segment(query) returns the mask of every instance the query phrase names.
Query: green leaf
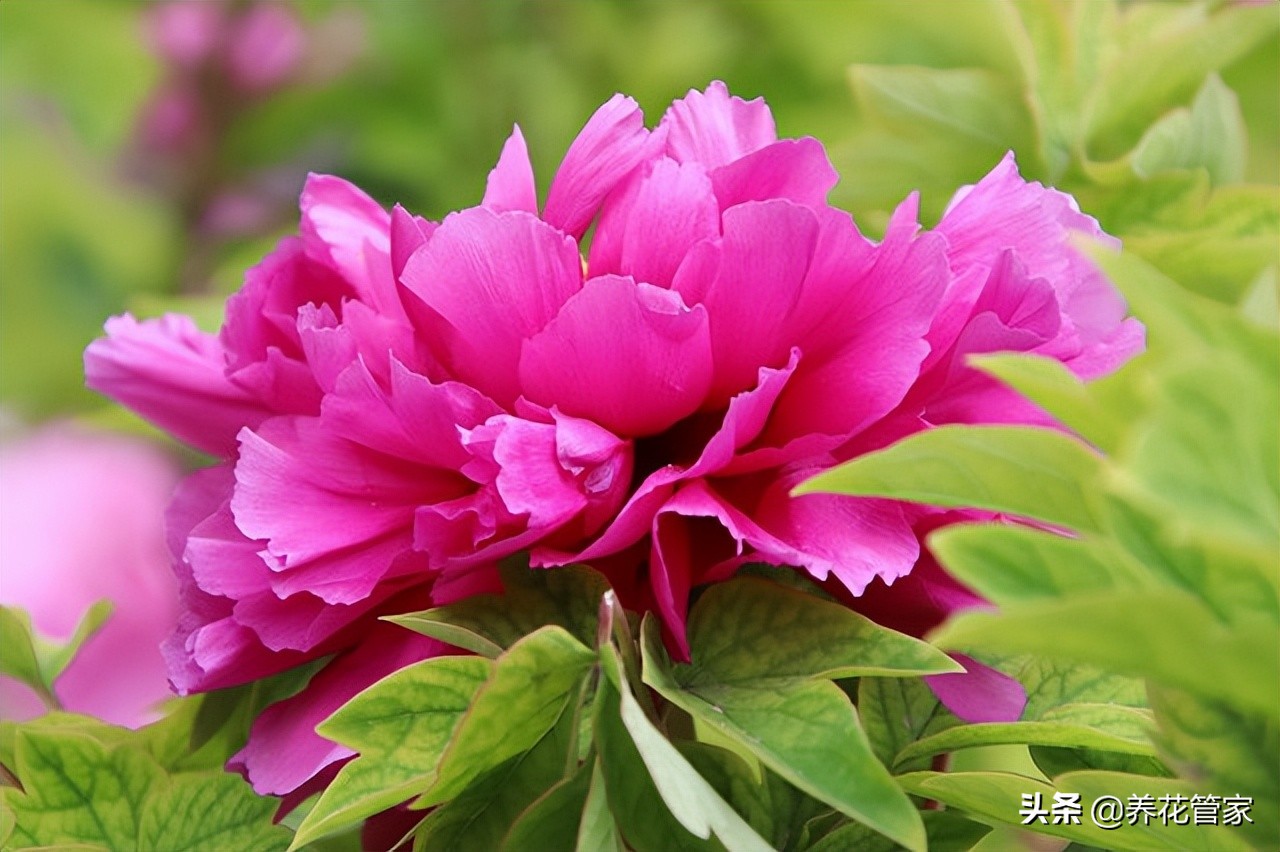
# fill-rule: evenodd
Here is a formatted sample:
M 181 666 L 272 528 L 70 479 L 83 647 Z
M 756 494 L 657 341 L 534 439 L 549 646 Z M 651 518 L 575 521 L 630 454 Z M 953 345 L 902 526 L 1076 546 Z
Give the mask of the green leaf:
M 520 852 L 539 849 L 571 850 L 575 847 L 586 801 L 593 777 L 593 763 L 584 763 L 572 774 L 549 787 L 519 815 L 502 841 L 502 852 Z
M 625 848 L 617 824 L 611 811 L 603 772 L 598 758 L 591 772 L 591 782 L 584 805 L 575 848 L 576 852 L 624 852 Z
M 1130 795 L 1191 795 L 1192 790 L 1186 783 L 1170 779 L 1088 772 L 1068 774 L 1058 778 L 1054 784 L 1010 773 L 990 772 L 960 772 L 946 773 L 918 772 L 898 777 L 901 784 L 913 794 L 965 811 L 981 821 L 997 824 L 1020 825 L 1023 818 L 1019 814 L 1024 795 L 1040 794 L 1043 809 L 1051 808 L 1055 792 L 1080 793 L 1083 812 L 1079 825 L 1032 822 L 1022 827 L 1028 830 L 1106 849 L 1147 850 L 1162 852 L 1166 850 L 1196 850 L 1200 852 L 1232 852 L 1249 848 L 1217 826 L 1164 825 L 1155 819 L 1148 825 L 1125 825 L 1115 830 L 1107 831 L 1090 821 L 1089 808 L 1101 795 L 1116 796 L 1125 803 Z
M 484 685 L 477 691 L 442 756 L 434 783 L 415 804 L 429 807 L 457 796 L 482 772 L 531 749 L 554 726 L 597 655 L 559 626 L 547 625 L 518 641 L 497 659 Z
M 1157 743 L 1161 753 L 1183 778 L 1194 779 L 1206 792 L 1226 792 L 1248 796 L 1255 801 L 1251 813 L 1254 823 L 1250 831 L 1257 846 L 1264 846 L 1266 840 L 1280 836 L 1280 720 L 1274 711 L 1268 714 L 1246 714 L 1233 707 L 1170 689 L 1152 688 L 1152 703 L 1158 724 Z
M 901 772 L 928 768 L 928 759 L 910 761 L 898 759 L 899 754 L 910 744 L 963 723 L 943 705 L 922 679 L 865 678 L 859 681 L 857 705 L 862 725 L 878 759 L 893 772 Z
M 1040 654 L 1046 657 L 1098 666 L 1122 674 L 1144 677 L 1209 698 L 1225 701 L 1252 712 L 1272 712 L 1280 703 L 1280 641 L 1275 624 L 1256 620 L 1226 627 L 1196 599 L 1175 589 L 1154 589 L 1150 591 L 1079 595 L 1060 601 L 1037 601 L 1008 607 L 999 614 L 968 612 L 951 619 L 933 638 L 940 646 L 963 650 Z
M 743 577 L 710 586 L 696 602 L 688 622 L 689 643 L 695 651 L 687 676 L 689 685 L 702 683 L 758 685 L 766 679 L 840 678 L 858 676 L 896 676 L 957 672 L 963 669 L 943 653 L 924 642 L 883 627 L 841 605 L 759 578 Z
M 1141 566 L 1133 564 L 1123 551 L 1105 539 L 1094 537 L 1070 538 L 1033 528 L 1003 524 L 965 524 L 946 527 L 931 534 L 928 540 L 930 549 L 952 575 L 994 603 L 1002 605 L 1034 600 L 1060 598 L 1071 594 L 1120 590 L 1133 590 L 1151 586 L 1154 582 Z
M 438 657 L 404 668 L 362 691 L 317 728 L 319 734 L 359 752 L 359 757 L 345 765 L 298 828 L 293 848 L 357 823 L 424 791 L 434 780 L 441 757 L 479 689 L 488 680 L 495 663 L 480 657 Z
M 1247 153 L 1247 133 L 1238 99 L 1216 74 L 1211 74 L 1204 82 L 1190 109 L 1177 110 L 1163 117 L 1146 132 L 1131 156 L 1133 169 L 1140 177 L 1147 177 L 1163 170 L 1205 168 L 1214 184 L 1237 182 L 1243 177 Z
M 65 643 L 54 642 L 40 636 L 33 630 L 29 614 L 17 608 L 0 605 L 0 671 L 21 681 L 33 689 L 51 710 L 61 706 L 54 692 L 53 685 L 86 640 L 100 629 L 112 612 L 112 604 L 107 600 L 100 600 L 92 605 L 81 618 L 72 635 Z
M 271 823 L 277 803 L 270 799 L 257 797 L 240 777 L 221 772 L 184 773 L 170 776 L 147 754 L 125 743 L 111 748 L 87 733 L 32 729 L 17 732 L 16 774 L 24 787 L 0 789 L 3 804 L 17 817 L 12 848 L 90 844 L 114 848 L 170 848 L 217 851 L 232 848 L 253 852 L 284 849 L 288 843 L 288 831 Z
M 602 596 L 610 588 L 606 578 L 588 567 L 575 565 L 546 569 L 531 569 L 509 561 L 502 566 L 504 593 L 500 595 L 476 595 L 450 605 L 420 612 L 386 617 L 388 621 L 491 658 L 544 625 L 559 625 L 589 648 L 595 645 L 598 607 Z
M 713 680 L 714 670 L 702 663 L 694 682 L 692 666 L 672 666 L 660 642 L 655 622 L 649 619 L 643 632 L 644 680 L 672 703 L 742 744 L 766 765 L 796 787 L 912 849 L 924 848 L 924 831 L 917 812 L 875 756 L 847 697 L 834 683 L 800 678 L 718 683 Z M 699 644 L 691 630 L 692 659 L 699 660 Z M 732 670 L 735 677 L 744 671 Z
M 939 506 L 980 508 L 1038 519 L 1084 532 L 1097 531 L 1100 526 L 1088 494 L 1101 469 L 1101 458 L 1078 441 L 1053 431 L 1016 427 L 943 426 L 913 435 L 881 451 L 862 456 L 802 483 L 793 493 L 802 494 L 817 492 L 886 497 Z
M 619 696 L 619 711 L 622 722 L 648 772 L 659 795 L 672 815 L 685 829 L 698 838 L 707 839 L 713 835 L 733 852 L 768 852 L 771 848 L 737 812 L 733 810 L 652 722 L 632 695 L 621 670 L 621 663 L 610 645 L 602 649 L 602 663 L 609 682 L 600 687 L 605 690 L 616 689 Z
M 969 819 L 954 811 L 928 811 L 921 814 L 929 840 L 928 845 L 929 852 L 966 852 L 991 831 L 990 827 Z M 808 848 L 804 852 L 846 852 L 851 849 L 860 852 L 896 852 L 902 848 L 886 838 L 873 832 L 861 824 L 851 823 L 836 829 Z
M 1030 746 L 1029 753 L 1033 762 L 1045 776 L 1051 779 L 1069 772 L 1099 770 L 1158 777 L 1173 777 L 1174 773 L 1158 759 L 1154 757 L 1088 749 Z
M 560 719 L 532 748 L 505 761 L 479 776 L 458 795 L 439 806 L 428 815 L 417 831 L 414 850 L 447 852 L 460 849 L 498 849 L 517 820 L 541 795 L 564 779 L 569 751 L 577 745 L 570 741 L 574 730 L 573 707 L 563 711 Z M 522 848 L 556 848 L 526 845 Z M 569 826 L 576 826 L 576 819 Z

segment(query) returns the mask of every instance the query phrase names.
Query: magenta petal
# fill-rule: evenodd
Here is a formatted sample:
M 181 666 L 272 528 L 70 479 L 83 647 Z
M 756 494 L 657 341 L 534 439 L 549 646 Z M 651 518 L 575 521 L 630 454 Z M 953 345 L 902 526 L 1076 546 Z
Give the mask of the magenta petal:
M 136 411 L 145 419 L 200 450 L 225 457 L 235 453 L 235 436 L 243 426 L 256 426 L 272 412 L 228 380 L 224 372 L 225 355 L 216 337 L 198 330 L 188 317 L 170 314 L 159 319 L 140 322 L 128 315 L 111 318 L 105 325 L 107 336 L 91 343 L 85 353 L 86 385 Z
M 667 153 L 680 162 L 697 162 L 710 169 L 730 163 L 769 145 L 777 140 L 775 124 L 771 112 L 761 97 L 747 102 L 730 94 L 723 81 L 713 81 L 704 93 L 691 89 L 684 98 L 673 102 L 660 123 L 668 129 Z
M 448 216 L 427 245 L 411 258 L 402 277 L 403 284 L 443 322 L 437 331 L 443 339 L 433 342 L 439 358 L 459 378 L 503 404 L 511 404 L 519 394 L 517 370 L 522 342 L 542 330 L 569 297 L 581 288 L 581 261 L 575 242 L 529 214 L 517 211 L 498 214 L 481 207 Z
M 354 753 L 349 749 L 325 739 L 315 732 L 316 726 L 361 691 L 385 676 L 409 664 L 440 655 L 446 647 L 437 641 L 414 634 L 400 627 L 376 627 L 362 644 L 332 661 L 297 695 L 271 705 L 254 722 L 248 742 L 230 761 L 231 767 L 245 770 L 255 790 L 262 795 L 280 795 L 292 791 L 329 765 Z
M 439 224 L 410 213 L 398 204 L 393 207 L 391 215 L 390 238 L 390 254 L 393 277 L 398 281 L 404 268 L 412 254 L 430 239 Z
M 1015 722 L 1019 720 L 1026 705 L 1027 697 L 1024 689 L 1018 681 L 994 669 L 961 654 L 953 654 L 954 659 L 966 668 L 966 672 L 927 676 L 923 679 L 945 706 L 963 721 L 973 724 L 982 723 Z
M 356 186 L 340 178 L 327 175 L 309 174 L 303 190 L 300 204 L 302 212 L 300 231 L 309 256 L 332 266 L 354 287 L 363 289 L 370 269 L 368 253 L 389 259 L 390 243 L 390 216 L 380 205 Z
M 496 212 L 511 210 L 520 210 L 536 215 L 538 211 L 534 178 L 526 144 L 518 124 L 504 145 L 497 164 L 489 174 L 482 205 Z
M 735 394 L 754 385 L 759 367 L 781 367 L 795 341 L 789 321 L 799 299 L 817 238 L 819 224 L 811 211 L 783 200 L 743 204 L 725 212 L 723 219 L 724 234 L 717 277 L 700 299 L 711 320 L 711 339 L 715 370 L 709 403 L 718 406 Z M 686 278 L 682 270 L 680 286 L 685 286 Z
M 720 235 L 720 216 L 709 178 L 698 164 L 681 165 L 666 157 L 655 162 L 652 172 L 640 183 L 637 194 L 628 211 L 618 271 L 639 281 L 666 287 L 670 286 L 681 261 L 692 245 L 704 239 Z
M 831 164 L 821 143 L 810 137 L 779 141 L 713 171 L 710 176 L 722 210 L 753 200 L 787 199 L 801 205 L 819 208 L 825 204 L 827 195 L 840 178 Z
M 570 146 L 550 186 L 543 217 L 545 221 L 567 234 L 580 238 L 594 218 L 605 196 L 650 153 L 650 132 L 644 128 L 642 111 L 633 99 L 617 94 L 596 111 Z
M 713 370 L 706 309 L 686 306 L 676 292 L 614 275 L 593 279 L 565 303 L 558 316 L 526 343 L 520 361 L 520 377 L 525 396 L 535 402 L 557 406 L 566 413 L 591 420 L 619 435 L 630 438 L 657 433 L 699 409 L 710 383 Z

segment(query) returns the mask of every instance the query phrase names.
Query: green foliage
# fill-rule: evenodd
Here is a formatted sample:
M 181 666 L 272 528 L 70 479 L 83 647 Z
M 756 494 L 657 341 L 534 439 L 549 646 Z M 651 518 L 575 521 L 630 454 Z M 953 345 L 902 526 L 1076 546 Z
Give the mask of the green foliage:
M 1073 535 L 988 524 L 938 530 L 929 541 L 935 553 L 960 579 L 1001 606 L 998 612 L 965 612 L 952 620 L 932 638 L 944 647 L 991 654 L 1032 654 L 1038 665 L 1087 666 L 1143 679 L 1154 713 L 1115 705 L 1117 695 L 1083 695 L 1047 708 L 1027 682 L 1030 701 L 1024 721 L 1009 725 L 948 726 L 926 733 L 928 698 L 866 690 L 867 705 L 906 714 L 906 730 L 873 723 L 881 755 L 893 765 L 977 742 L 1018 742 L 1073 751 L 1039 752 L 1062 790 L 1154 792 L 1160 767 L 1116 758 L 1122 753 L 1149 760 L 1148 731 L 1160 755 L 1192 791 L 1253 797 L 1252 823 L 1244 823 L 1228 838 L 1186 832 L 1176 837 L 1123 835 L 1132 848 L 1227 848 L 1250 842 L 1264 849 L 1280 830 L 1280 459 L 1274 424 L 1280 421 L 1280 334 L 1187 293 L 1135 258 L 1099 258 L 1150 326 L 1151 352 L 1102 382 L 1084 387 L 1035 359 L 1001 356 L 978 363 L 1111 450 L 1069 473 L 1079 501 L 1075 522 L 1063 508 L 1061 463 L 1043 488 L 1051 457 L 1039 448 L 1071 441 L 1067 436 L 1005 427 L 964 427 L 932 431 L 851 463 L 806 485 L 807 490 L 828 489 L 957 505 L 984 505 L 1074 529 Z M 954 775 L 910 776 L 909 791 L 931 796 L 986 819 L 1009 821 L 1010 810 L 996 801 L 1030 790 L 1024 778 L 997 774 L 970 778 Z M 1065 771 L 1080 763 L 1128 768 L 1130 773 L 1094 774 Z M 1033 825 L 1029 828 L 1105 847 L 1104 839 Z M 1089 412 L 1117 412 L 1116 397 L 1123 397 L 1124 418 L 1094 418 Z M 999 458 L 999 463 L 973 464 L 974 447 Z M 1058 674 L 1041 680 L 1057 689 L 1070 682 Z
M 217 850 L 232 848 L 261 852 L 284 849 L 288 844 L 288 831 L 271 823 L 276 806 L 271 800 L 257 797 L 241 778 L 219 771 L 168 773 L 128 732 L 81 718 L 75 728 L 58 725 L 27 726 L 15 732 L 12 770 L 20 787 L 0 787 L 0 802 L 16 819 L 5 848 L 70 847 Z
M 33 689 L 50 710 L 62 706 L 54 692 L 54 684 L 59 675 L 65 670 L 83 643 L 99 629 L 110 616 L 112 607 L 110 601 L 102 600 L 91 606 L 82 617 L 69 639 L 64 643 L 53 642 L 40 636 L 33 630 L 29 614 L 17 608 L 0 605 L 0 672 L 15 678 Z

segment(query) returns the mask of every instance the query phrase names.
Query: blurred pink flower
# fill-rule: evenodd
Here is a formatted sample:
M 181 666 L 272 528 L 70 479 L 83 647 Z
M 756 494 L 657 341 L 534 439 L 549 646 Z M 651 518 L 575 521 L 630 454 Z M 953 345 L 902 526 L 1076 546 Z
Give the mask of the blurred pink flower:
M 86 353 L 87 382 L 224 462 L 184 482 L 169 514 L 185 605 L 181 627 L 167 647 L 174 684 L 183 692 L 233 685 L 337 652 L 306 690 L 261 716 L 240 759 L 260 792 L 288 792 L 349 753 L 313 734 L 316 723 L 361 688 L 405 663 L 443 650 L 437 643 L 375 621 L 380 614 L 447 602 L 495 586 L 495 560 L 526 549 L 537 566 L 589 561 L 607 571 L 631 605 L 658 611 L 674 653 L 686 655 L 685 616 L 691 586 L 725 577 L 747 560 L 793 565 L 859 596 L 871 582 L 906 576 L 918 561 L 921 509 L 883 500 L 788 495 L 795 484 L 832 465 L 930 424 L 943 405 L 983 417 L 984 385 L 965 385 L 961 355 L 989 347 L 1042 351 L 1076 366 L 1119 362 L 1142 341 L 1116 294 L 1067 243 L 1072 229 L 1097 230 L 1053 192 L 1021 180 L 1009 159 L 956 205 L 936 231 L 920 233 L 913 197 L 894 214 L 883 242 L 872 242 L 824 199 L 838 178 L 818 141 L 778 138 L 764 101 L 743 102 L 718 83 L 675 102 L 652 132 L 634 101 L 617 95 L 594 114 L 567 152 L 540 211 L 524 139 L 517 127 L 491 173 L 482 203 L 436 224 L 395 207 L 391 214 L 344 180 L 312 176 L 303 192 L 301 229 L 248 274 L 216 339 L 176 315 L 146 322 L 117 317 Z
M 66 709 L 134 727 L 157 718 L 156 705 L 170 695 L 160 643 L 176 626 L 178 607 L 176 586 L 170 568 L 161 519 L 179 473 L 166 457 L 143 442 L 61 426 L 53 426 L 0 448 L 0 602 L 28 610 L 37 631 L 56 639 L 67 639 L 90 605 L 105 597 L 115 609 L 99 633 L 92 637 L 55 684 L 55 692 Z M 34 693 L 16 681 L 0 676 L 0 717 L 29 718 L 44 710 Z

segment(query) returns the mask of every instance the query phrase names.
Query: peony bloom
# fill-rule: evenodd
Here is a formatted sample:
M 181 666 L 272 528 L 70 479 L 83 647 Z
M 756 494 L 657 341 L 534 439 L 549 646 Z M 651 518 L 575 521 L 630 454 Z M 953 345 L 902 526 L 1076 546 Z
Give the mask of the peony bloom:
M 64 708 L 98 717 L 112 723 L 136 727 L 157 718 L 156 706 L 170 695 L 159 645 L 177 622 L 178 602 L 160 519 L 179 475 L 174 463 L 145 443 L 82 431 L 68 426 L 52 426 L 0 449 L 0 492 L 3 496 L 0 530 L 0 602 L 27 610 L 38 632 L 60 640 L 68 639 L 92 603 L 107 598 L 115 608 L 99 632 L 90 638 L 53 686 Z M 0 675 L 0 718 L 30 718 L 44 709 L 36 696 L 24 685 Z
M 232 685 L 335 653 L 304 692 L 267 710 L 239 759 L 260 792 L 288 792 L 348 754 L 313 733 L 315 723 L 382 674 L 443 649 L 437 642 L 376 622 L 377 615 L 446 602 L 495 587 L 495 561 L 525 550 L 538 567 L 588 561 L 606 571 L 630 605 L 660 614 L 672 652 L 686 655 L 685 620 L 690 589 L 754 560 L 792 565 L 853 595 L 909 574 L 921 554 L 916 528 L 925 510 L 883 500 L 788 495 L 798 482 L 854 455 L 964 410 L 974 419 L 1002 419 L 982 407 L 1000 395 L 966 373 L 962 355 L 992 346 L 1046 352 L 1088 372 L 1120 360 L 1140 342 L 1115 293 L 1067 243 L 1071 230 L 1097 231 L 1061 194 L 1022 181 L 1009 160 L 958 202 L 935 232 L 921 232 L 912 198 L 898 210 L 878 244 L 824 200 L 837 178 L 820 144 L 812 138 L 779 140 L 766 104 L 734 98 L 718 83 L 675 102 L 652 131 L 634 101 L 617 95 L 597 111 L 567 151 L 541 208 L 520 129 L 507 140 L 479 205 L 432 223 L 397 207 L 390 213 L 342 179 L 312 176 L 302 194 L 300 231 L 249 272 L 216 338 L 176 315 L 146 322 L 117 317 L 85 354 L 88 383 L 222 461 L 185 482 L 170 511 L 171 538 L 184 591 L 185 618 L 167 647 L 173 683 L 182 693 Z

